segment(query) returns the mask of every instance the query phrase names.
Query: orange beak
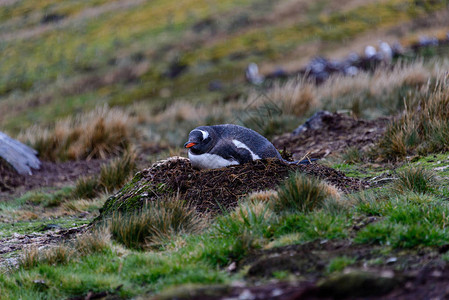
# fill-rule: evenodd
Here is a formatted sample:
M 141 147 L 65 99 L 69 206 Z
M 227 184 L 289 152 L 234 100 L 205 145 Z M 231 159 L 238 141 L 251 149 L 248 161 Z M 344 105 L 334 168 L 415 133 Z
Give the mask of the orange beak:
M 189 148 L 197 144 L 193 142 L 190 142 L 185 144 L 185 148 Z

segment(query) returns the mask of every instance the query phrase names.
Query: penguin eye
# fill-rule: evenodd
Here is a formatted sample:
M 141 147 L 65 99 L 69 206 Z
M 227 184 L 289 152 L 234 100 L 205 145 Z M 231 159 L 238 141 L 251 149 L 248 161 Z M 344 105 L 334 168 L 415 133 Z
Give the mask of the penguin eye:
M 209 143 L 211 139 L 212 138 L 208 137 L 202 141 L 204 142 L 202 143 Z

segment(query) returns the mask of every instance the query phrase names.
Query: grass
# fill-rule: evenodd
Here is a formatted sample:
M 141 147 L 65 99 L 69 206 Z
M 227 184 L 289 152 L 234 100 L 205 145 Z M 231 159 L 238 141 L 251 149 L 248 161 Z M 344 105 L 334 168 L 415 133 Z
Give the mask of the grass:
M 327 271 L 330 273 L 336 272 L 340 272 L 341 271 L 355 262 L 356 260 L 357 259 L 345 256 L 340 256 L 342 257 L 337 257 L 332 259 L 329 263 L 327 267 Z
M 42 128 L 38 126 L 30 128 L 23 133 L 19 138 L 30 145 L 39 152 L 41 159 L 53 161 L 59 161 L 83 159 L 103 159 L 123 153 L 131 144 L 131 140 L 134 134 L 133 129 L 133 121 L 127 112 L 120 109 L 103 106 L 91 112 L 59 121 L 51 128 Z
M 337 196 L 338 193 L 336 189 L 324 183 L 313 177 L 308 176 L 298 173 L 289 177 L 280 187 L 278 195 L 278 201 L 275 202 L 275 211 L 288 211 L 309 212 L 318 209 L 322 205 L 326 198 L 333 196 Z
M 411 191 L 417 193 L 428 193 L 434 191 L 437 184 L 436 179 L 434 173 L 421 167 L 410 167 L 397 172 L 398 179 L 399 180 L 395 181 L 393 189 L 399 193 L 403 193 L 407 191 Z
M 37 297 L 45 295 L 49 299 L 82 295 L 92 291 L 106 291 L 122 297 L 133 297 L 147 293 L 158 293 L 170 287 L 194 284 L 226 284 L 245 275 L 245 268 L 232 275 L 224 270 L 233 263 L 239 263 L 256 251 L 295 244 L 304 244 L 315 241 L 350 241 L 371 247 L 381 245 L 390 249 L 418 249 L 435 248 L 445 244 L 449 234 L 446 223 L 449 210 L 439 190 L 429 190 L 423 193 L 408 189 L 398 194 L 393 183 L 384 189 L 363 192 L 338 198 L 322 198 L 321 204 L 310 209 L 278 209 L 276 205 L 283 193 L 288 193 L 283 185 L 276 191 L 257 192 L 240 201 L 235 209 L 209 220 L 207 227 L 196 213 L 179 199 L 164 199 L 150 204 L 143 210 L 131 215 L 114 215 L 107 227 L 102 227 L 100 232 L 85 233 L 70 243 L 43 250 L 31 249 L 22 256 L 19 270 L 11 270 L 8 275 L 0 274 L 0 287 L 7 292 L 6 298 L 23 297 L 28 294 Z M 323 275 L 341 273 L 346 267 L 359 264 L 357 259 L 344 255 L 328 257 Z M 292 278 L 290 274 L 280 270 L 273 273 L 273 277 Z M 19 291 L 7 288 L 13 283 L 19 282 L 24 288 Z M 286 182 L 295 183 L 300 176 L 293 174 Z M 373 223 L 363 221 L 373 216 L 377 217 Z M 404 174 L 413 168 L 404 168 Z
M 382 158 L 393 160 L 403 158 L 408 155 L 424 154 L 446 151 L 448 150 L 449 140 L 447 134 L 448 124 L 447 124 L 449 101 L 449 94 L 447 90 L 447 78 L 443 77 L 432 86 L 430 86 L 421 94 L 411 94 L 409 101 L 410 105 L 405 110 L 403 114 L 389 126 L 384 137 L 379 143 L 379 154 Z
M 73 197 L 78 198 L 83 198 L 92 199 L 102 194 L 112 193 L 122 187 L 130 178 L 134 173 L 136 169 L 135 154 L 131 152 L 127 152 L 120 157 L 111 160 L 109 164 L 105 164 L 101 168 L 99 176 L 84 177 L 80 177 L 77 181 L 72 193 Z
M 110 220 L 111 233 L 114 239 L 130 248 L 143 249 L 163 246 L 167 240 L 177 234 L 183 234 L 198 231 L 202 225 L 202 221 L 194 209 L 190 207 L 184 200 L 174 197 L 175 198 L 162 199 L 149 203 L 140 211 L 124 214 L 117 212 Z

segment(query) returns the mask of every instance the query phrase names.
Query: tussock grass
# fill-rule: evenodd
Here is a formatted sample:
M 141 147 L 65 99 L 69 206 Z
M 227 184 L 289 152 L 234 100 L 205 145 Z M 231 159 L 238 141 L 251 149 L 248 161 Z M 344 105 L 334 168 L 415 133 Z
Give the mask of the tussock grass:
M 425 93 L 421 95 L 414 95 L 411 100 L 412 105 L 408 106 L 400 117 L 389 125 L 384 136 L 379 143 L 379 154 L 382 158 L 390 160 L 395 160 L 403 158 L 408 155 L 421 154 L 425 154 L 449 150 L 449 89 L 447 88 L 449 81 L 449 77 L 446 77 L 436 83 L 433 88 L 428 86 Z
M 270 222 L 274 220 L 275 216 L 274 212 L 269 208 L 269 203 L 261 201 L 248 200 L 241 203 L 231 212 L 223 216 L 219 217 L 215 220 L 215 230 L 219 233 L 225 236 L 230 236 L 237 237 L 243 234 L 248 234 L 258 238 L 263 235 L 263 230 Z
M 162 199 L 149 203 L 143 208 L 137 212 L 125 214 L 121 213 L 117 213 L 113 215 L 110 221 L 110 228 L 113 238 L 129 248 L 142 249 L 157 247 L 163 245 L 172 236 L 178 234 L 196 232 L 203 227 L 203 221 L 194 208 L 190 207 L 185 201 L 176 197 L 171 198 Z
M 73 191 L 73 196 L 76 198 L 85 198 L 92 199 L 103 193 L 110 193 L 121 187 L 124 183 L 128 181 L 133 174 L 136 168 L 135 160 L 136 156 L 134 152 L 126 152 L 121 157 L 113 159 L 110 163 L 102 166 L 99 176 L 82 177 L 77 180 L 75 187 Z
M 78 255 L 85 256 L 94 253 L 98 253 L 106 251 L 110 249 L 111 245 L 111 237 L 110 233 L 107 228 L 101 228 L 94 231 L 85 233 L 78 237 L 73 243 L 73 248 L 77 251 Z
M 22 255 L 19 257 L 18 261 L 18 265 L 23 268 L 26 269 L 30 269 L 36 266 L 40 263 L 40 253 L 37 247 L 32 247 L 23 251 Z
M 426 193 L 434 191 L 436 183 L 436 179 L 434 173 L 421 167 L 411 167 L 403 169 L 397 172 L 398 180 L 394 181 L 392 189 L 399 193 L 403 193 L 409 191 L 417 193 Z
M 73 194 L 75 198 L 84 198 L 91 199 L 95 198 L 100 190 L 100 186 L 97 178 L 95 177 L 88 177 L 84 176 L 79 178 L 76 182 L 75 189 L 74 187 Z
M 315 178 L 299 173 L 291 174 L 279 188 L 278 193 L 278 198 L 274 205 L 276 212 L 285 211 L 310 212 L 321 207 L 326 198 L 338 195 L 338 193 L 335 188 Z
M 31 127 L 19 135 L 19 139 L 29 144 L 38 151 L 40 158 L 44 160 L 57 161 L 100 158 L 101 159 L 119 155 L 129 148 L 132 143 L 132 139 L 135 135 L 134 124 L 133 118 L 124 110 L 117 108 L 110 108 L 106 106 L 102 106 L 90 112 L 81 114 L 75 117 L 71 117 L 56 122 L 53 128 L 45 128 L 38 126 Z
M 124 184 L 134 172 L 136 168 L 135 158 L 135 154 L 131 152 L 126 152 L 122 157 L 112 160 L 111 163 L 102 166 L 101 169 L 99 179 L 99 183 L 105 192 L 111 192 Z
M 51 246 L 48 248 L 41 250 L 34 248 L 25 251 L 19 259 L 18 262 L 20 267 L 24 269 L 30 269 L 37 266 L 41 264 L 55 265 L 64 264 L 76 257 L 76 253 L 74 249 L 71 248 L 66 245 L 60 245 L 56 246 Z
M 72 241 L 66 242 L 59 245 L 50 246 L 43 249 L 39 249 L 35 246 L 24 251 L 18 260 L 18 266 L 23 269 L 27 270 L 43 264 L 50 265 L 54 265 L 66 264 L 80 258 L 91 254 L 104 252 L 110 249 L 111 245 L 110 236 L 109 232 L 105 228 L 101 228 L 92 232 L 87 232 L 79 236 Z
M 362 161 L 363 159 L 363 154 L 361 150 L 356 147 L 349 147 L 342 153 L 341 157 L 344 162 L 350 164 L 358 163 Z
M 278 196 L 278 192 L 274 190 L 266 190 L 264 191 L 258 191 L 250 193 L 246 198 L 248 202 L 253 203 L 262 202 L 267 203 L 271 206 L 272 202 L 276 200 Z

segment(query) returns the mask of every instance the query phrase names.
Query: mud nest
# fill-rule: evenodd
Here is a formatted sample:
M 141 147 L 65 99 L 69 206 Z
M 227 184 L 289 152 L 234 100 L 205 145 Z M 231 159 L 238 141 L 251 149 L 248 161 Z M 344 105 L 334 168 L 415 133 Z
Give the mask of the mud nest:
M 348 178 L 342 172 L 318 164 L 304 165 L 287 165 L 276 159 L 264 160 L 258 160 L 245 164 L 210 170 L 199 170 L 193 169 L 188 158 L 174 157 L 155 164 L 149 168 L 137 173 L 134 178 L 115 195 L 109 198 L 101 211 L 100 220 L 104 215 L 109 215 L 115 211 L 130 211 L 141 208 L 147 202 L 159 198 L 176 195 L 187 201 L 201 212 L 217 212 L 224 208 L 231 208 L 236 206 L 238 199 L 252 192 L 276 188 L 280 183 L 286 179 L 291 172 L 297 171 L 318 177 L 333 185 L 344 192 L 348 192 L 368 187 L 367 183 L 353 178 Z

